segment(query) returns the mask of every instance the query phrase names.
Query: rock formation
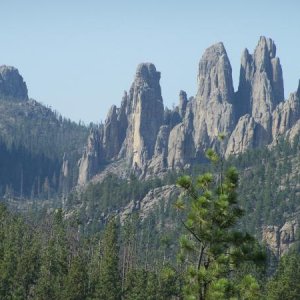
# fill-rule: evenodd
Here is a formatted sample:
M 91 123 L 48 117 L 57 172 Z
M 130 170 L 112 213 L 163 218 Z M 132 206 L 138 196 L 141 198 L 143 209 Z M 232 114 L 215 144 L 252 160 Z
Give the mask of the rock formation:
M 284 100 L 284 94 L 282 70 L 279 59 L 276 55 L 276 47 L 273 41 L 264 37 L 261 37 L 253 55 L 249 54 L 249 50 L 245 49 L 242 55 L 240 73 L 240 80 L 238 90 L 235 99 L 235 114 L 237 118 L 242 117 L 239 121 L 229 140 L 226 155 L 242 152 L 250 148 L 263 146 L 269 144 L 272 140 L 274 134 L 272 134 L 274 123 L 272 114 L 278 104 Z M 245 114 L 247 114 L 252 118 L 250 123 L 246 127 L 245 122 Z M 278 108 L 279 114 L 281 114 L 281 108 Z M 244 132 L 246 136 L 241 136 Z
M 290 248 L 298 241 L 296 235 L 299 225 L 296 221 L 287 221 L 282 227 L 276 226 L 263 226 L 262 238 L 274 255 L 278 258 L 287 253 Z
M 89 138 L 88 146 L 80 162 L 79 183 L 84 183 L 101 169 L 101 165 L 118 160 L 125 160 L 129 170 L 133 170 L 141 177 L 161 174 L 169 169 L 184 168 L 204 158 L 205 151 L 209 148 L 213 148 L 226 156 L 238 154 L 252 148 L 264 146 L 276 141 L 279 135 L 288 135 L 295 136 L 300 130 L 300 107 L 299 103 L 300 89 L 300 83 L 296 92 L 291 94 L 288 100 L 284 102 L 284 94 L 282 70 L 279 59 L 276 55 L 276 46 L 271 39 L 261 37 L 252 55 L 246 48 L 241 57 L 240 79 L 238 91 L 234 92 L 232 80 L 232 69 L 224 45 L 220 43 L 214 44 L 205 51 L 199 63 L 198 76 L 198 90 L 196 96 L 188 99 L 186 92 L 180 90 L 178 106 L 172 109 L 164 108 L 159 81 L 161 76 L 152 63 L 144 63 L 139 65 L 132 85 L 128 93 L 125 92 L 120 108 L 113 106 L 109 112 L 105 124 L 101 125 L 97 133 L 93 133 Z M 226 138 L 221 144 L 218 138 L 219 133 L 225 133 Z
M 78 184 L 83 185 L 95 175 L 99 171 L 102 159 L 101 154 L 103 153 L 102 148 L 102 136 L 103 136 L 101 128 L 100 130 L 92 129 L 88 138 L 88 142 L 81 159 L 78 161 L 79 169 Z
M 183 168 L 190 163 L 193 157 L 195 157 L 195 146 L 193 136 L 193 118 L 192 103 L 190 100 L 187 105 L 185 116 L 182 122 L 176 125 L 171 131 L 169 136 L 168 145 L 168 158 L 167 156 L 168 167 L 171 169 L 179 169 Z
M 298 120 L 291 129 L 290 129 L 284 134 L 284 138 L 285 138 L 292 144 L 296 141 L 298 144 L 298 139 L 295 138 L 299 137 L 300 131 L 300 120 Z M 278 139 L 274 140 L 270 146 L 277 144 Z
M 170 131 L 169 127 L 168 125 L 165 125 L 161 126 L 158 134 L 154 150 L 154 154 L 149 164 L 148 171 L 152 174 L 156 174 L 163 170 L 165 170 L 168 166 L 167 158 L 168 154 L 168 142 Z
M 255 119 L 248 114 L 246 114 L 240 118 L 236 126 L 229 139 L 226 150 L 225 155 L 227 157 L 230 155 L 232 155 L 244 152 L 248 149 L 251 149 L 255 147 L 255 142 L 257 142 L 256 138 L 255 137 L 255 133 L 257 130 L 257 123 L 253 120 Z
M 63 156 L 61 171 L 60 174 L 59 182 L 63 197 L 62 198 L 63 204 L 64 206 L 65 197 L 70 189 L 70 182 L 69 180 L 71 172 L 70 171 L 70 163 L 67 157 L 67 155 L 65 152 Z
M 185 114 L 188 101 L 186 92 L 182 90 L 181 90 L 179 94 L 179 114 L 182 119 L 184 118 Z
M 240 110 L 238 114 L 250 113 L 254 118 L 256 122 L 261 124 L 267 131 L 270 127 L 269 120 L 271 113 L 279 102 L 284 100 L 284 94 L 282 70 L 279 59 L 276 55 L 276 47 L 273 41 L 264 37 L 261 37 L 253 55 L 249 54 L 249 50 L 245 49 L 242 55 L 240 73 L 240 80 L 237 95 L 237 105 Z
M 182 122 L 177 125 L 171 130 L 168 145 L 168 164 L 169 168 L 182 168 L 189 165 L 192 161 L 203 158 L 205 150 L 212 147 L 224 152 L 219 146 L 218 135 L 222 133 L 230 134 L 234 127 L 233 103 L 234 93 L 232 79 L 232 72 L 230 63 L 225 49 L 223 43 L 217 43 L 206 50 L 201 59 L 199 64 L 198 83 L 198 91 L 196 97 L 187 102 L 186 95 L 180 93 L 179 111 L 183 119 Z
M 141 220 L 145 219 L 158 208 L 160 203 L 162 204 L 162 208 L 165 212 L 170 200 L 175 198 L 179 196 L 180 190 L 174 185 L 167 185 L 165 186 L 156 188 L 149 191 L 144 198 L 137 201 L 132 201 L 125 207 L 121 210 L 120 214 L 120 218 L 121 224 L 123 224 L 127 216 L 134 212 L 138 212 Z
M 4 66 L 0 66 L 0 99 L 16 100 L 21 101 L 28 100 L 28 92 L 26 84 L 16 68 L 9 66 L 2 65 Z
M 157 136 L 164 119 L 164 109 L 159 80 L 160 82 L 160 72 L 157 72 L 155 66 L 149 63 L 139 64 L 137 69 L 135 79 L 130 89 L 128 99 L 128 126 L 124 143 L 122 147 L 120 156 L 126 158 L 130 166 L 138 170 L 144 170 L 148 162 L 152 157 L 154 153 Z
M 141 173 L 144 172 L 150 160 L 153 156 L 165 156 L 164 152 L 161 145 L 164 142 L 160 136 L 166 137 L 167 128 L 160 129 L 164 122 L 164 109 L 159 82 L 160 78 L 160 73 L 156 71 L 155 65 L 148 63 L 143 63 L 138 66 L 135 78 L 128 94 L 125 92 L 120 109 L 113 105 L 110 110 L 106 119 L 105 123 L 101 125 L 99 129 L 92 131 L 88 139 L 88 144 L 79 163 L 79 173 L 78 184 L 84 184 L 100 170 L 104 163 L 108 163 L 117 159 L 125 159 L 129 167 Z M 158 168 L 153 166 L 155 170 Z
M 215 146 L 218 141 L 218 134 L 223 133 L 230 134 L 234 127 L 234 122 L 233 107 L 232 103 L 234 98 L 234 93 L 232 79 L 232 70 L 225 48 L 221 42 L 210 47 L 206 50 L 199 63 L 198 84 L 198 91 L 194 103 L 193 112 L 194 116 L 193 120 L 194 134 L 194 141 L 197 153 L 201 155 L 206 148 Z
M 300 100 L 296 93 L 292 93 L 287 101 L 281 102 L 275 109 L 272 114 L 272 135 L 273 139 L 275 139 L 280 135 L 282 135 L 294 126 L 299 119 L 300 117 Z

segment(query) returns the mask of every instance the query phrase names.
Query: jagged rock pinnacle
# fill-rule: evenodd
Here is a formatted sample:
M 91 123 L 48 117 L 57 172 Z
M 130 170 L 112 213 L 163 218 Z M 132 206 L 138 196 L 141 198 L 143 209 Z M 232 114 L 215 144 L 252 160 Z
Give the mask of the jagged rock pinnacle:
M 298 122 L 300 127 L 300 82 L 296 93 L 292 93 L 288 100 L 284 101 L 283 77 L 280 61 L 276 54 L 276 48 L 274 40 L 261 36 L 252 55 L 246 48 L 242 54 L 238 92 L 234 93 L 231 65 L 223 43 L 217 43 L 206 49 L 199 63 L 198 74 L 198 88 L 196 96 L 189 99 L 184 91 L 180 91 L 179 98 L 179 104 L 172 110 L 164 109 L 160 83 L 160 74 L 152 63 L 143 63 L 138 65 L 133 82 L 128 93 L 124 94 L 120 108 L 113 106 L 109 113 L 105 123 L 91 141 L 97 138 L 99 142 L 91 143 L 82 163 L 84 174 L 94 169 L 89 167 L 89 163 L 108 163 L 117 159 L 124 159 L 129 167 L 142 177 L 148 173 L 157 174 L 168 169 L 185 168 L 194 162 L 203 159 L 206 149 L 212 148 L 226 155 L 237 154 L 252 148 L 259 147 L 269 144 L 279 135 L 284 134 Z M 218 137 L 220 133 L 226 133 L 226 138 L 221 144 Z
M 200 96 L 208 100 L 213 94 L 218 93 L 221 95 L 221 100 L 233 100 L 229 98 L 233 95 L 232 70 L 224 45 L 220 42 L 206 49 L 201 59 L 199 64 L 198 83 L 198 92 L 197 96 Z
M 4 66 L 0 66 L 0 98 L 5 99 L 11 99 L 20 101 L 28 100 L 28 92 L 26 84 L 23 80 L 22 76 L 20 75 L 18 70 L 14 67 L 8 66 L 2 65 Z

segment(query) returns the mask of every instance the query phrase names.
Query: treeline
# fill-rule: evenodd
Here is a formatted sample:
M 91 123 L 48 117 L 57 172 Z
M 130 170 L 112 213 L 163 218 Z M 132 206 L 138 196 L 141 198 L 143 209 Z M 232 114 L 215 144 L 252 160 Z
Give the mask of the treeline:
M 64 118 L 60 115 L 36 101 L 32 100 L 19 103 L 0 100 L 0 111 L 1 139 L 10 147 L 13 143 L 16 147 L 21 146 L 34 154 L 42 154 L 51 159 L 62 159 L 65 152 L 71 156 L 82 149 L 85 144 L 89 130 L 87 126 L 80 125 L 68 119 Z

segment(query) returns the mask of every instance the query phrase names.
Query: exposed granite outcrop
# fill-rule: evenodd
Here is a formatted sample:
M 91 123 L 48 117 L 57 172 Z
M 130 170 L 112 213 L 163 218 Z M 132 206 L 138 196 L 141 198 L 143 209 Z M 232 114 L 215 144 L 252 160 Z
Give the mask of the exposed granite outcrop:
M 64 178 L 68 178 L 69 174 L 69 159 L 68 161 L 67 156 L 68 155 L 64 154 L 63 159 L 61 171 L 61 173 Z
M 126 159 L 129 168 L 133 168 L 137 172 L 144 173 L 151 158 L 156 154 L 156 162 L 160 155 L 166 156 L 162 153 L 155 153 L 155 147 L 159 131 L 164 122 L 164 109 L 159 82 L 160 78 L 160 73 L 156 71 L 155 65 L 148 63 L 143 63 L 138 66 L 134 81 L 128 94 L 125 92 L 120 109 L 113 105 L 110 110 L 106 119 L 105 123 L 91 133 L 86 149 L 79 163 L 79 175 L 78 184 L 83 184 L 98 172 L 99 172 L 102 164 L 111 162 L 117 159 Z M 158 168 L 153 166 L 155 170 Z M 158 144 L 162 143 L 158 141 Z
M 120 215 L 120 220 L 122 225 L 127 217 L 134 212 L 138 212 L 140 219 L 143 220 L 145 219 L 158 208 L 160 204 L 162 204 L 162 208 L 165 212 L 170 199 L 175 199 L 179 196 L 180 192 L 178 188 L 174 185 L 165 185 L 167 186 L 159 187 L 149 191 L 144 198 L 137 201 L 132 201 L 125 207 L 121 210 Z
M 199 64 L 198 83 L 198 91 L 196 97 L 188 101 L 185 92 L 180 92 L 179 109 L 179 113 L 183 120 L 173 128 L 170 133 L 168 145 L 168 166 L 170 169 L 187 167 L 194 160 L 200 159 L 204 157 L 204 153 L 208 148 L 212 147 L 222 152 L 226 150 L 221 148 L 218 139 L 219 133 L 231 133 L 234 127 L 233 105 L 234 95 L 231 66 L 225 49 L 223 43 L 217 43 L 206 50 L 201 59 Z
M 127 123 L 125 117 L 122 123 L 121 115 L 122 109 L 118 109 L 114 104 L 111 108 L 105 121 L 103 129 L 103 145 L 102 145 L 104 152 L 106 161 L 117 158 L 119 152 L 123 141 L 125 137 L 125 131 Z
M 168 156 L 168 143 L 170 131 L 170 129 L 168 125 L 164 125 L 160 127 L 159 133 L 158 133 L 153 156 L 148 165 L 149 165 L 147 171 L 151 173 L 152 174 L 157 174 L 161 172 L 166 170 L 168 166 L 167 158 Z
M 300 114 L 299 98 L 300 94 L 300 83 L 296 93 L 291 94 L 288 100 L 284 101 L 283 77 L 279 58 L 276 55 L 276 46 L 271 39 L 261 37 L 252 55 L 246 48 L 241 57 L 240 79 L 238 91 L 234 92 L 232 80 L 232 69 L 224 45 L 220 43 L 214 44 L 205 51 L 199 63 L 198 80 L 198 90 L 196 96 L 188 100 L 186 92 L 180 91 L 178 105 L 171 110 L 164 107 L 161 93 L 160 80 L 160 74 L 152 63 L 143 63 L 138 66 L 134 80 L 128 94 L 125 92 L 120 109 L 113 105 L 104 124 L 99 128 L 97 136 L 99 140 L 95 143 L 95 149 L 87 149 L 81 160 L 80 178 L 79 183 L 90 178 L 88 170 L 93 170 L 92 174 L 99 171 L 101 164 L 121 159 L 127 161 L 127 167 L 143 178 L 155 174 L 160 174 L 169 169 L 184 168 L 189 166 L 194 162 L 203 159 L 205 151 L 210 147 L 227 156 L 237 154 L 252 148 L 264 146 L 271 143 L 281 135 L 296 136 Z M 218 140 L 219 133 L 225 133 L 226 137 L 222 143 Z
M 198 91 L 193 104 L 193 114 L 194 142 L 198 156 L 203 155 L 203 149 L 210 147 L 218 147 L 218 135 L 221 133 L 231 133 L 234 128 L 234 122 L 233 107 L 232 103 L 234 99 L 234 93 L 232 79 L 232 69 L 225 49 L 223 43 L 218 43 L 206 49 L 199 63 L 198 84 Z
M 181 169 L 189 165 L 193 157 L 195 157 L 195 146 L 193 136 L 193 117 L 192 102 L 188 102 L 187 106 L 184 120 L 173 128 L 170 133 L 168 143 L 168 155 L 167 159 L 168 163 L 168 168 L 173 169 Z
M 254 118 L 255 122 L 261 125 L 265 130 L 267 137 L 266 144 L 271 141 L 271 115 L 277 104 L 284 100 L 284 94 L 282 70 L 279 59 L 276 55 L 276 47 L 273 41 L 264 37 L 261 37 L 255 50 L 253 55 L 249 54 L 247 49 L 244 50 L 241 61 L 240 78 L 238 91 L 236 96 L 237 106 L 237 110 L 236 115 L 239 117 L 246 113 L 248 113 Z
M 134 169 L 144 170 L 148 162 L 153 156 L 158 133 L 164 119 L 164 109 L 159 80 L 160 82 L 160 72 L 157 72 L 155 66 L 150 63 L 143 63 L 138 66 L 136 73 L 135 79 L 131 87 L 128 98 L 129 111 L 128 118 L 128 126 L 124 143 L 120 155 L 127 158 L 129 164 Z
M 19 72 L 16 68 L 9 66 L 2 65 L 1 67 L 0 65 L 0 99 L 9 100 L 25 101 L 28 100 L 28 92 L 26 84 L 23 79 L 23 78 L 19 73 Z
M 99 171 L 102 159 L 104 158 L 100 156 L 103 152 L 102 150 L 103 130 L 101 126 L 100 129 L 92 129 L 88 138 L 88 142 L 83 154 L 81 158 L 78 163 L 79 168 L 78 183 L 80 185 L 84 185 Z
M 245 152 L 247 149 L 251 149 L 254 148 L 255 144 L 255 133 L 257 125 L 257 123 L 253 120 L 255 119 L 248 114 L 246 114 L 240 118 L 236 126 L 229 139 L 225 155 L 227 157 L 230 155 L 232 155 Z
M 63 196 L 62 198 L 63 204 L 64 206 L 65 196 L 66 194 L 67 196 L 69 189 L 70 191 L 70 165 L 69 160 L 66 153 L 64 153 L 63 158 L 62 165 L 60 173 L 59 182 L 61 189 L 61 191 Z
M 292 144 L 296 141 L 298 144 L 298 139 L 295 138 L 298 137 L 300 133 L 300 120 L 298 120 L 291 129 L 290 129 L 284 134 L 284 138 L 285 138 Z M 271 146 L 275 145 L 277 142 L 277 138 L 276 141 L 275 139 L 271 145 Z
M 273 140 L 277 138 L 280 134 L 281 135 L 285 134 L 288 130 L 292 128 L 300 118 L 300 100 L 296 93 L 292 93 L 287 101 L 281 102 L 275 109 L 272 114 L 272 136 Z
M 288 130 L 295 123 L 295 119 L 300 118 L 298 104 L 292 98 L 288 101 L 284 102 L 284 92 L 282 70 L 279 59 L 276 55 L 276 46 L 272 40 L 261 36 L 252 56 L 246 48 L 242 55 L 241 62 L 239 88 L 235 96 L 235 104 L 234 108 L 236 118 L 240 118 L 229 140 L 226 152 L 226 156 L 233 154 L 237 154 L 251 148 L 264 146 L 270 144 L 276 138 Z
M 296 221 L 287 221 L 282 227 L 276 226 L 264 226 L 262 233 L 262 239 L 277 258 L 278 258 L 287 253 L 290 248 L 298 241 L 296 233 L 298 229 L 299 225 Z
M 185 114 L 188 101 L 186 92 L 182 90 L 181 90 L 179 94 L 179 107 L 178 105 L 179 110 L 179 114 L 182 119 L 184 118 Z

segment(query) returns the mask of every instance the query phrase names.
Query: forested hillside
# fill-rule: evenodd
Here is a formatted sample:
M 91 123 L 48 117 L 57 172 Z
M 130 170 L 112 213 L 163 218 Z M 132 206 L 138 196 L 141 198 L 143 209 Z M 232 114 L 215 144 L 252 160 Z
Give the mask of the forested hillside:
M 30 198 L 47 198 L 61 194 L 62 190 L 69 190 L 76 184 L 78 173 L 77 166 L 77 162 L 81 155 L 87 135 L 89 130 L 86 126 L 77 124 L 63 117 L 57 113 L 37 102 L 33 100 L 23 101 L 13 101 L 10 99 L 0 99 L 0 137 L 1 141 L 0 152 L 0 178 L 2 179 L 0 185 L 0 195 L 9 194 L 10 196 Z M 63 170 L 63 165 L 64 161 L 67 169 Z M 62 175 L 63 172 L 68 172 L 67 176 Z
M 246 210 L 246 215 L 242 220 L 241 226 L 261 237 L 261 230 L 263 225 L 276 225 L 281 226 L 291 218 L 296 218 L 300 203 L 298 199 L 299 193 L 299 158 L 298 135 L 292 143 L 281 138 L 277 144 L 270 148 L 266 147 L 258 149 L 250 150 L 241 155 L 224 160 L 224 166 L 232 165 L 238 169 L 240 176 L 238 191 L 238 198 L 240 205 Z M 175 184 L 179 175 L 188 174 L 195 176 L 209 170 L 216 172 L 217 168 L 205 162 L 195 165 L 189 170 L 177 172 L 170 172 L 161 178 L 150 179 L 142 181 L 133 175 L 127 179 L 122 179 L 112 174 L 100 182 L 96 183 L 91 182 L 85 189 L 71 192 L 65 204 L 65 210 L 74 211 L 78 208 L 84 225 L 89 219 L 89 224 L 101 224 L 109 214 L 122 214 L 123 210 L 131 201 L 140 202 L 152 189 Z M 165 208 L 164 215 L 169 214 Z
M 39 154 L 43 153 L 46 157 L 52 158 L 63 157 L 64 153 L 72 154 L 74 152 L 81 151 L 86 140 L 88 130 L 85 126 L 79 125 L 69 119 L 64 118 L 58 113 L 34 100 L 23 101 L 16 102 L 9 99 L 2 99 L 0 102 L 0 115 L 1 119 L 0 124 L 2 139 L 9 145 L 22 146 L 30 152 L 34 154 Z
M 92 230 L 86 231 L 86 219 L 82 219 L 81 210 L 65 215 L 61 209 L 50 212 L 41 212 L 33 218 L 15 216 L 1 205 L 0 218 L 0 234 L 2 242 L 0 248 L 0 299 L 173 299 L 217 299 L 283 299 L 296 299 L 299 292 L 299 243 L 292 248 L 289 254 L 282 259 L 276 272 L 270 266 L 264 256 L 265 250 L 245 230 L 246 226 L 241 228 L 239 220 L 246 224 L 256 215 L 248 205 L 244 219 L 240 219 L 243 214 L 239 207 L 240 203 L 248 203 L 244 199 L 246 176 L 240 180 L 241 184 L 237 191 L 237 172 L 211 152 L 209 158 L 217 163 L 211 165 L 206 163 L 193 170 L 190 177 L 186 175 L 177 180 L 178 187 L 183 193 L 181 197 L 171 200 L 167 206 L 162 203 L 145 219 L 141 219 L 138 211 L 127 217 L 120 223 L 119 213 L 114 204 L 125 195 L 123 206 L 133 197 L 143 197 L 150 189 L 173 181 L 176 175 L 170 175 L 164 180 L 150 181 L 140 186 L 134 176 L 128 185 L 112 177 L 101 183 L 89 186 L 82 198 L 86 202 L 95 201 L 90 211 L 89 220 L 96 218 Z M 242 157 L 231 161 L 230 165 L 235 164 L 242 169 L 246 167 L 247 174 L 257 175 L 258 165 L 253 158 L 264 158 L 266 168 L 276 158 L 294 157 L 298 150 L 282 142 L 270 151 L 266 149 L 247 153 Z M 115 194 L 109 194 L 113 181 L 116 188 Z M 110 211 L 110 215 L 102 215 L 102 221 L 98 218 L 101 211 L 106 213 Z M 258 199 L 254 205 L 261 202 L 266 206 L 265 198 Z M 97 195 L 104 198 L 99 198 L 101 206 L 96 206 Z M 268 206 L 269 211 L 276 211 L 276 207 Z
M 290 218 L 297 218 L 300 206 L 299 196 L 300 188 L 299 181 L 300 177 L 299 158 L 300 151 L 299 144 L 299 136 L 291 143 L 282 139 L 278 141 L 277 145 L 269 149 L 265 148 L 249 151 L 241 155 L 234 159 L 229 159 L 228 164 L 232 164 L 236 166 L 240 172 L 240 184 L 239 188 L 240 202 L 247 212 L 248 217 L 243 225 L 253 232 L 259 229 L 263 225 L 283 225 L 286 220 Z

